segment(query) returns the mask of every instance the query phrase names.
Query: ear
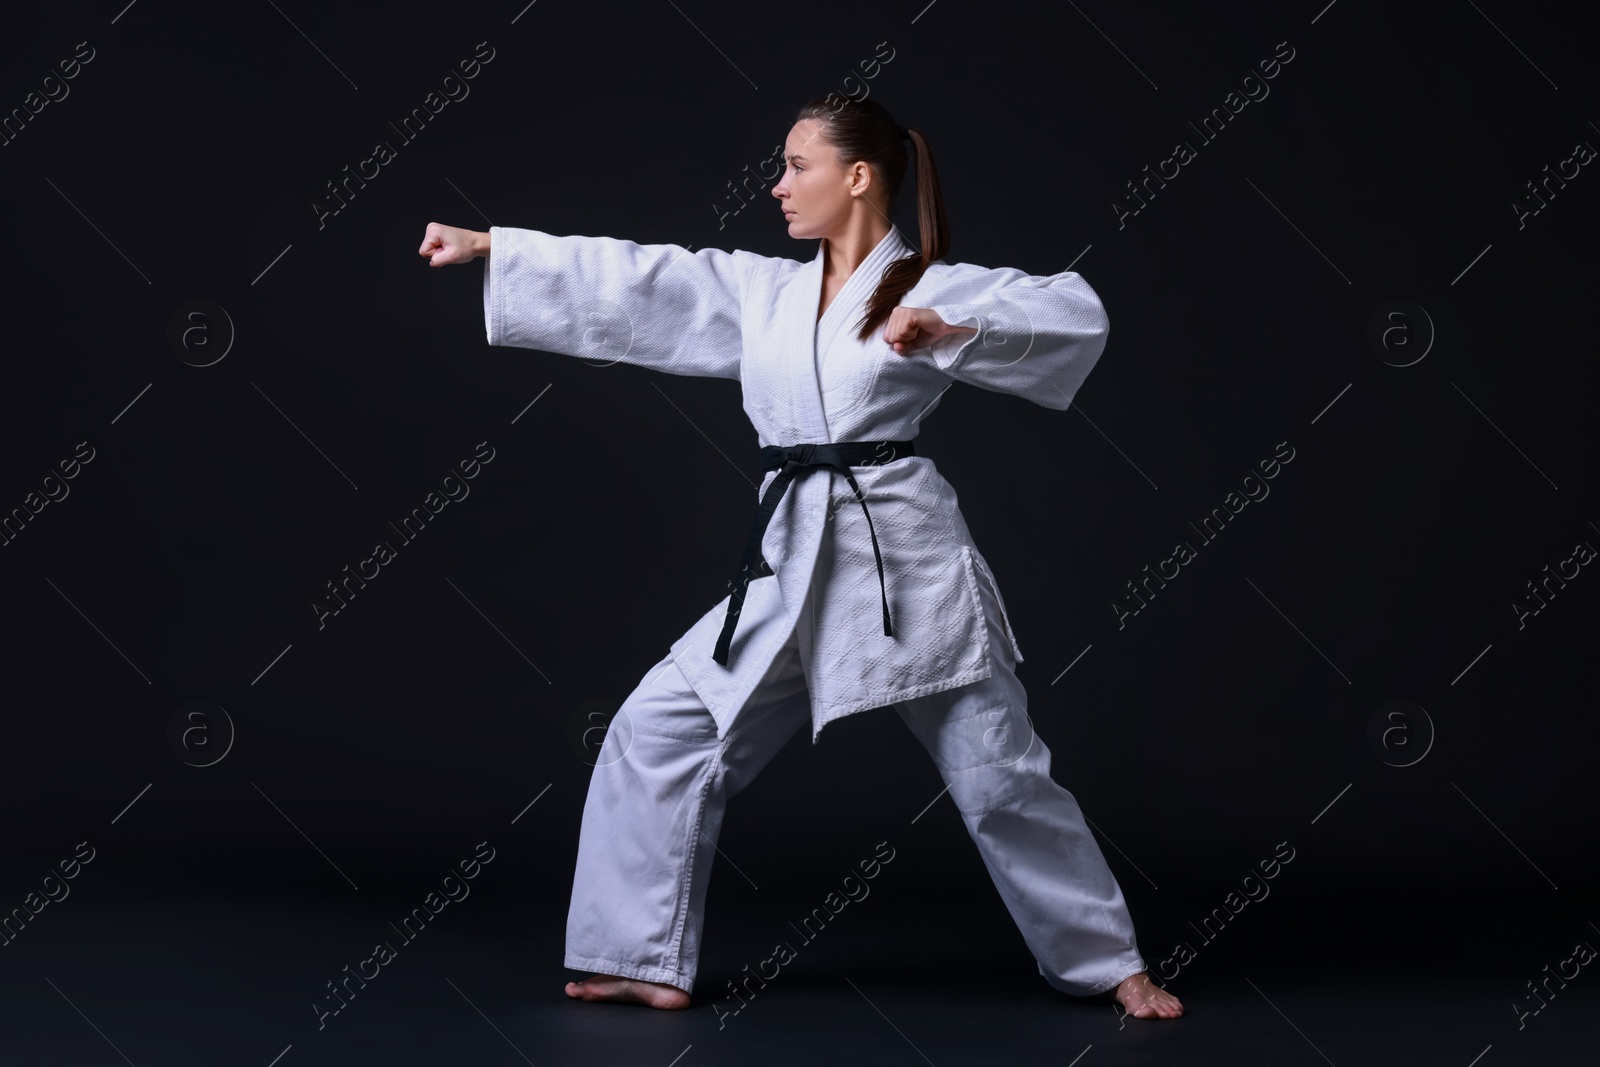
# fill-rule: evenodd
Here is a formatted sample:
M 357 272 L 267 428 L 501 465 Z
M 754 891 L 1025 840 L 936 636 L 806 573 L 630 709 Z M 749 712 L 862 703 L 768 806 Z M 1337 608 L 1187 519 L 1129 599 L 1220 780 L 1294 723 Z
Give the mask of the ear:
M 852 189 L 864 194 L 872 188 L 872 170 L 870 165 L 864 161 L 859 161 L 852 166 L 851 173 L 851 185 Z

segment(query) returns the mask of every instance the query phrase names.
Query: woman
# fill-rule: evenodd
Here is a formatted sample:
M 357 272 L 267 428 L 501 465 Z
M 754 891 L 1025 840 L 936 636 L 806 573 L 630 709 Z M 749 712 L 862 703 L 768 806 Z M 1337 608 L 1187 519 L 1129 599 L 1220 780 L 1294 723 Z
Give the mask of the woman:
M 1015 664 L 1022 659 L 993 576 L 969 534 L 950 485 L 912 445 L 920 422 L 954 380 L 1064 409 L 1104 347 L 1109 322 L 1095 292 L 1074 272 L 1045 277 L 942 261 L 950 240 L 933 158 L 923 135 L 900 128 L 878 102 L 825 99 L 804 106 L 786 140 L 784 177 L 772 188 L 793 238 L 820 241 L 810 261 L 493 227 L 486 233 L 429 224 L 420 251 L 435 267 L 485 257 L 485 318 L 488 343 L 639 364 L 669 373 L 736 378 L 764 450 L 761 504 L 730 593 L 684 634 L 623 703 L 602 746 L 585 804 L 564 964 L 596 974 L 565 987 L 572 998 L 686 1008 L 695 976 L 707 883 L 726 800 L 745 786 L 809 717 L 815 738 L 833 718 L 891 704 L 931 754 L 1013 917 L 1052 987 L 1079 996 L 1110 991 L 1134 1018 L 1178 1017 L 1182 1005 L 1148 978 L 1121 891 L 1072 796 L 1049 777 L 1050 752 L 1032 733 Z M 920 252 L 887 221 L 908 163 L 907 138 L 916 150 Z

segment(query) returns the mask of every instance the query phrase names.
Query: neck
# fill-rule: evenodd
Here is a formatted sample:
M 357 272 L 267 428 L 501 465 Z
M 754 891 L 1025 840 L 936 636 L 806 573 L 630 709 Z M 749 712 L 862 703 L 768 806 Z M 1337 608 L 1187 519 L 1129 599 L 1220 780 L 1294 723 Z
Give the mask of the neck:
M 870 216 L 859 215 L 844 227 L 842 231 L 822 238 L 824 274 L 848 278 L 890 231 L 889 223 L 876 213 L 871 211 Z

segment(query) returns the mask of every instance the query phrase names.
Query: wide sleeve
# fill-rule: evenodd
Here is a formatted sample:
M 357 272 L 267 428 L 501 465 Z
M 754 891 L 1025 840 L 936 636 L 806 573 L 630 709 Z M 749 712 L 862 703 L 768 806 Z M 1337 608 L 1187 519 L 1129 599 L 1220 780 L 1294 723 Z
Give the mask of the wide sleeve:
M 491 246 L 484 272 L 484 313 L 489 345 L 523 347 L 611 363 L 630 362 L 672 374 L 739 379 L 742 350 L 742 309 L 748 266 L 757 256 L 707 248 L 692 253 L 674 244 L 645 245 L 611 237 L 557 236 L 534 230 L 498 226 L 490 228 Z
M 930 355 L 940 370 L 957 380 L 989 390 L 1014 394 L 1049 408 L 1065 410 L 1104 349 L 1109 331 L 1109 319 L 1097 294 L 1079 274 L 1070 271 L 1050 276 L 1031 276 L 1013 268 L 985 268 L 969 264 L 947 265 L 930 307 L 948 325 L 974 327 L 978 333 L 948 336 L 930 346 Z

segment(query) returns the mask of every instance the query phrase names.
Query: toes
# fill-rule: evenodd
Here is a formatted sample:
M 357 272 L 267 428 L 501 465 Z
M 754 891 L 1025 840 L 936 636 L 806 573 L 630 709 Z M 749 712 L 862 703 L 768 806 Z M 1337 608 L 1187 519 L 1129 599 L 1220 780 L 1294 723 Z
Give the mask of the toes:
M 1157 987 L 1152 986 L 1147 990 L 1136 991 L 1130 990 L 1118 998 L 1118 1003 L 1123 1007 L 1124 1014 L 1139 1019 L 1162 1018 L 1177 1018 L 1183 1014 L 1182 1004 L 1176 998 Z
M 590 984 L 590 980 L 586 980 L 569 983 L 567 987 L 568 996 L 588 1002 L 592 1002 L 605 999 L 607 994 L 595 986 Z

